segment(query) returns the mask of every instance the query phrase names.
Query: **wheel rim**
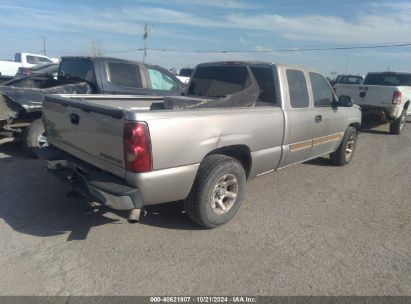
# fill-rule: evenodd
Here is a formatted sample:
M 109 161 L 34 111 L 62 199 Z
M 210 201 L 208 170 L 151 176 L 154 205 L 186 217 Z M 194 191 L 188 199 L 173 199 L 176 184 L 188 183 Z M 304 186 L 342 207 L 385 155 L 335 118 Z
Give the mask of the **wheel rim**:
M 347 142 L 347 143 L 345 151 L 346 161 L 349 161 L 351 159 L 354 152 L 356 140 L 356 135 L 354 134 L 352 134 L 349 138 Z
M 44 132 L 40 134 L 37 139 L 37 145 L 40 149 L 41 148 L 48 146 L 47 138 L 46 137 L 44 133 Z
M 239 188 L 239 184 L 237 179 L 234 175 L 230 174 L 226 174 L 219 179 L 212 192 L 211 197 L 211 207 L 214 213 L 219 215 L 227 213 L 234 205 L 236 201 L 238 193 Z

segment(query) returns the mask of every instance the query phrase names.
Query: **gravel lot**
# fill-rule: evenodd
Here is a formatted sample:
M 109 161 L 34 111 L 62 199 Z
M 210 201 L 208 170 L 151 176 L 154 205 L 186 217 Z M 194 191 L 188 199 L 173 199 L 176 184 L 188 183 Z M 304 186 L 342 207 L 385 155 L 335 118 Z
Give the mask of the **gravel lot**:
M 408 123 L 404 134 L 400 136 L 389 135 L 387 125 L 365 130 L 360 135 L 357 150 L 352 163 L 345 167 L 333 167 L 325 157 L 252 180 L 249 184 L 245 202 L 236 217 L 225 226 L 212 230 L 200 230 L 193 224 L 173 205 L 166 205 L 151 210 L 142 223 L 131 225 L 125 219 L 126 214 L 103 209 L 91 216 L 86 216 L 84 203 L 66 199 L 66 188 L 42 170 L 41 161 L 25 158 L 18 146 L 12 144 L 0 147 L 0 275 L 0 295 L 212 295 L 411 295 L 411 124 Z

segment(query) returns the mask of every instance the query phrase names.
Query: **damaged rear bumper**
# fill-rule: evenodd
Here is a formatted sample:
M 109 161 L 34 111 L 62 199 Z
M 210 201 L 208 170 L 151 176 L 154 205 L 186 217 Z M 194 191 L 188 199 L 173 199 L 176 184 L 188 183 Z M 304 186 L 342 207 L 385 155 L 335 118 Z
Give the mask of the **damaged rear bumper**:
M 111 208 L 119 210 L 128 210 L 142 207 L 143 205 L 138 189 L 129 186 L 121 179 L 108 173 L 106 173 L 62 151 L 51 146 L 39 150 L 38 157 L 47 161 L 46 170 L 71 188 L 71 190 L 76 192 L 88 200 L 101 203 Z

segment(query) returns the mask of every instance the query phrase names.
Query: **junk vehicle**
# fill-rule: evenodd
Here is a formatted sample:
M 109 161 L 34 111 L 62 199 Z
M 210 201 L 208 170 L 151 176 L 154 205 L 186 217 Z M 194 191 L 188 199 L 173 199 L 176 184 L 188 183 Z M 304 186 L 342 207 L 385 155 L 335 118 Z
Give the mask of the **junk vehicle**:
M 40 150 L 40 158 L 47 160 L 47 170 L 69 185 L 73 192 L 92 202 L 98 202 L 115 209 L 130 210 L 129 221 L 135 221 L 139 218 L 141 209 L 145 206 L 183 200 L 189 217 L 202 227 L 213 228 L 229 221 L 239 209 L 245 194 L 246 180 L 324 155 L 330 154 L 333 163 L 340 166 L 346 165 L 352 160 L 357 141 L 357 131 L 361 123 L 361 113 L 359 107 L 353 106 L 350 96 L 341 96 L 337 99 L 328 81 L 319 73 L 302 68 L 287 65 L 257 62 L 218 62 L 199 65 L 194 72 L 185 96 L 158 98 L 142 97 L 138 100 L 98 96 L 80 98 L 47 95 L 44 102 L 43 121 L 48 135 L 49 147 Z
M 47 145 L 47 141 L 44 135 L 44 130 L 40 119 L 42 111 L 42 105 L 45 94 L 83 94 L 160 95 L 180 95 L 185 87 L 176 77 L 166 70 L 158 66 L 120 59 L 105 57 L 63 57 L 59 67 L 57 79 L 51 74 L 37 74 L 12 80 L 0 87 L 0 144 L 15 141 L 22 141 L 25 152 L 31 156 L 35 156 L 35 151 Z
M 411 73 L 389 72 L 375 72 L 373 73 L 368 73 L 362 84 L 358 85 L 337 84 L 335 87 L 337 96 L 345 95 L 352 97 L 355 104 L 360 105 L 364 115 L 370 115 L 378 117 L 381 121 L 390 123 L 390 132 L 393 134 L 401 134 L 405 126 L 407 116 L 411 114 L 411 109 L 410 105 L 411 97 Z
M 47 64 L 43 64 L 35 66 L 30 68 L 26 68 L 20 67 L 17 72 L 15 76 L 15 80 L 19 79 L 18 78 L 30 75 L 45 75 L 49 74 L 53 75 L 53 77 L 57 79 L 59 67 L 59 64 L 55 63 L 51 63 Z
M 26 53 L 16 53 L 14 61 L 8 60 L 0 60 L 0 77 L 4 80 L 8 80 L 14 77 L 20 67 L 27 68 L 42 64 L 46 64 L 55 63 L 54 58 L 50 58 L 46 56 L 36 54 Z

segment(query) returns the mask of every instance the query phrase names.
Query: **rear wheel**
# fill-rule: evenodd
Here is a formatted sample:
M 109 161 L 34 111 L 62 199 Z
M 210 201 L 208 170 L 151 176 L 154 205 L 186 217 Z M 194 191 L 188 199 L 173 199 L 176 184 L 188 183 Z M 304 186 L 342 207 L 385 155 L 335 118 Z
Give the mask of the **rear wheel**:
M 408 110 L 404 109 L 400 118 L 390 124 L 390 133 L 393 134 L 397 135 L 401 134 L 404 128 L 407 116 L 407 111 Z
M 348 127 L 345 133 L 342 141 L 340 145 L 336 151 L 330 154 L 331 159 L 334 164 L 339 166 L 343 166 L 351 162 L 356 146 L 357 142 L 358 134 L 355 128 L 351 127 Z
M 238 161 L 230 157 L 222 155 L 210 155 L 204 159 L 200 166 L 199 170 L 191 191 L 188 197 L 185 201 L 185 205 L 188 216 L 196 223 L 205 228 L 214 228 L 227 222 L 234 216 L 240 207 L 244 197 L 246 184 L 246 175 L 243 167 Z
M 23 144 L 23 148 L 26 154 L 31 157 L 36 157 L 36 151 L 44 147 L 48 146 L 47 139 L 45 135 L 45 131 L 41 119 L 38 119 L 34 121 L 24 130 L 22 142 Z

